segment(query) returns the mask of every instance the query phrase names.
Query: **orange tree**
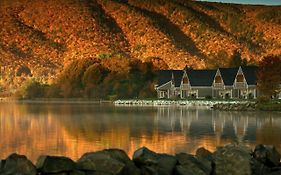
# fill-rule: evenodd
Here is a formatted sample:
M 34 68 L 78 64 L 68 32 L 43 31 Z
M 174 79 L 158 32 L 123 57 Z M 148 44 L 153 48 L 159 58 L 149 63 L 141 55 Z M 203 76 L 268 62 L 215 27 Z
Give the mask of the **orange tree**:
M 281 57 L 275 56 L 269 56 L 262 59 L 259 64 L 259 68 L 257 74 L 257 84 L 258 88 L 263 95 L 268 98 L 272 98 L 270 97 L 275 96 L 280 92 L 281 76 Z

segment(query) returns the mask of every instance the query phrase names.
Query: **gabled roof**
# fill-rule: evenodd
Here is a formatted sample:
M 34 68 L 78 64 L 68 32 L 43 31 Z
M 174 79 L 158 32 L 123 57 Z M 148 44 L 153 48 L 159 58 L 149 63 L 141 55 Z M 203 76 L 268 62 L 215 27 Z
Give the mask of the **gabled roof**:
M 170 81 L 171 81 L 172 75 L 172 70 L 161 70 L 157 72 L 158 76 L 158 83 L 157 81 L 158 86 L 160 86 Z
M 235 78 L 237 74 L 239 68 L 219 68 L 219 70 L 220 72 L 225 86 L 232 86 L 234 83 Z
M 241 66 L 242 70 L 248 85 L 256 85 L 257 77 L 256 73 L 258 69 L 258 67 L 256 66 Z
M 180 87 L 182 78 L 184 73 L 184 71 L 182 70 L 173 70 L 174 79 L 175 87 Z
M 166 83 L 172 80 L 172 73 L 174 78 L 175 87 L 179 87 L 180 86 L 183 74 L 183 70 L 162 70 L 158 71 L 158 87 L 165 84 Z
M 171 82 L 167 82 L 167 83 L 161 85 L 156 88 L 159 90 L 166 90 L 171 89 L 172 83 Z
M 212 86 L 213 82 L 216 72 L 216 70 L 197 70 L 187 69 L 187 75 L 189 79 L 190 85 L 193 86 Z

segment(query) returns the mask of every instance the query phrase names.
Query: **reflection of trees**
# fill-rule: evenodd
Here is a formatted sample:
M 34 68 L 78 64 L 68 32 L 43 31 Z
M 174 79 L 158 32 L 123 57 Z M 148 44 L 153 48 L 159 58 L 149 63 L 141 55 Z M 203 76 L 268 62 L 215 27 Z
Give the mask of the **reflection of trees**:
M 261 128 L 257 130 L 257 138 L 256 142 L 259 143 L 265 144 L 272 145 L 276 146 L 279 150 L 280 152 L 281 150 L 281 126 L 279 122 L 279 124 L 272 121 L 264 124 Z
M 0 104 L 0 141 L 1 149 L 0 158 L 7 156 L 6 153 L 17 152 L 28 155 L 31 159 L 35 158 L 40 154 L 58 154 L 67 155 L 75 159 L 85 152 L 90 151 L 113 147 L 117 147 L 126 150 L 131 154 L 136 149 L 141 146 L 146 146 L 158 152 L 163 152 L 174 153 L 179 151 L 194 152 L 200 145 L 212 150 L 217 146 L 225 144 L 236 138 L 249 144 L 254 146 L 256 138 L 258 143 L 274 144 L 281 150 L 281 131 L 281 118 L 279 113 L 231 112 L 222 112 L 196 108 L 188 108 L 184 106 L 164 107 L 119 107 L 89 104 L 12 104 Z

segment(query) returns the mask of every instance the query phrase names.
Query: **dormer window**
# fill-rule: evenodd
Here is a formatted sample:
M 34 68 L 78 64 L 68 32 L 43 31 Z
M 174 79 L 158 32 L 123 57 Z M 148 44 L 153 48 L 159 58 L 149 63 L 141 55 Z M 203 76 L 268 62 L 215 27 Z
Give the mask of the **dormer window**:
M 222 83 L 222 79 L 221 76 L 216 76 L 215 79 L 215 83 Z
M 189 78 L 185 77 L 183 79 L 183 84 L 188 84 L 188 79 Z
M 238 82 L 244 82 L 244 78 L 243 74 L 239 74 L 238 76 L 237 74 L 236 81 L 236 82 L 240 83 Z

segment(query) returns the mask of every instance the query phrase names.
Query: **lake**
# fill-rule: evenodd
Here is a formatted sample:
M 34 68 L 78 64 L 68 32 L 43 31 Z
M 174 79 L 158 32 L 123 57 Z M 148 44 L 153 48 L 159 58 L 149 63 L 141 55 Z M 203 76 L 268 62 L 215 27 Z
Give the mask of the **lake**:
M 135 150 L 143 146 L 160 153 L 167 153 L 174 154 L 180 152 L 195 153 L 196 149 L 200 147 L 204 147 L 212 151 L 218 146 L 234 142 L 242 142 L 252 147 L 257 143 L 270 144 L 275 145 L 280 153 L 281 149 L 281 112 L 233 112 L 215 111 L 202 107 L 169 106 L 151 107 L 139 107 L 90 104 L 36 103 L 0 103 L 0 159 L 4 159 L 10 154 L 14 152 L 25 155 L 34 162 L 39 155 L 64 155 L 76 160 L 85 152 L 95 151 L 110 148 L 119 148 L 125 150 L 131 157 Z

